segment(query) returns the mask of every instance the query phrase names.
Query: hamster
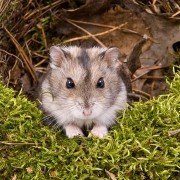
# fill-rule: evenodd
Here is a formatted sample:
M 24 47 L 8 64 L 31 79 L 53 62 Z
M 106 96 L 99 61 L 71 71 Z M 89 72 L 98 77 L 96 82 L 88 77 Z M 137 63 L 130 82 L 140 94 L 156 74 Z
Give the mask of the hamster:
M 72 138 L 79 135 L 83 137 L 82 127 L 92 127 L 91 133 L 97 137 L 102 138 L 108 133 L 108 128 L 115 124 L 115 120 L 117 111 L 122 110 L 126 107 L 127 97 L 127 92 L 126 87 L 119 72 L 122 64 L 120 60 L 121 56 L 119 49 L 115 47 L 109 48 L 94 47 L 90 48 L 83 48 L 75 46 L 64 47 L 56 46 L 52 46 L 50 49 L 50 64 L 49 69 L 46 74 L 40 88 L 42 107 L 46 114 L 55 118 L 57 125 L 63 128 L 67 137 Z

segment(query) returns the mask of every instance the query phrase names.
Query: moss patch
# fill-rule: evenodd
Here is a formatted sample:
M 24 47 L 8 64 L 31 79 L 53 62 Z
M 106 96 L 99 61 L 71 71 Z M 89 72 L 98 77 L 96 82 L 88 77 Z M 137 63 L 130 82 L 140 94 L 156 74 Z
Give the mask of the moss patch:
M 179 176 L 180 166 L 180 148 L 179 135 L 168 136 L 168 131 L 173 130 L 180 129 L 180 77 L 180 73 L 176 73 L 175 77 L 170 85 L 171 89 L 168 95 L 162 95 L 158 98 L 144 103 L 142 102 L 136 103 L 122 114 L 119 115 L 118 124 L 112 128 L 107 138 L 101 140 L 93 137 L 83 138 L 78 137 L 74 139 L 68 139 L 58 130 L 53 129 L 46 126 L 42 125 L 42 112 L 37 108 L 35 103 L 29 102 L 26 98 L 21 95 L 17 95 L 13 90 L 4 87 L 0 85 L 0 160 L 0 179 L 8 178 L 27 179 L 106 179 L 110 179 L 114 174 L 117 179 L 175 179 Z

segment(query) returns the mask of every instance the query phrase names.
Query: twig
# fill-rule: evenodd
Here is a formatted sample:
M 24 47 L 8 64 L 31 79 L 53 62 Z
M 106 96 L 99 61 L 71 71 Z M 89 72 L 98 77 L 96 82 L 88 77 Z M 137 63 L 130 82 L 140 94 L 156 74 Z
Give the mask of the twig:
M 37 67 L 36 70 L 45 70 L 46 72 L 47 68 L 41 67 Z
M 169 65 L 157 66 L 159 65 L 153 65 L 151 66 L 145 66 L 140 68 L 140 69 L 144 69 L 153 70 L 165 68 L 169 67 Z
M 21 142 L 10 142 L 4 141 L 0 141 L 0 144 L 9 145 L 38 145 L 35 143 Z
M 3 10 L 3 6 L 5 1 L 1 0 L 0 3 L 0 15 L 3 13 L 1 13 Z
M 106 31 L 100 33 L 94 34 L 92 35 L 96 37 L 98 36 L 102 36 L 106 34 L 110 33 L 121 28 L 127 24 L 128 23 L 123 23 L 125 24 L 122 24 L 118 26 L 116 26 L 116 27 Z M 70 39 L 63 42 L 63 43 L 67 43 L 79 40 L 87 39 L 91 37 L 90 35 L 86 35 L 88 36 L 83 36 Z
M 150 72 L 150 71 L 147 70 L 147 71 L 143 73 L 131 80 L 131 83 L 137 80 L 143 76 Z
M 85 21 L 80 21 L 76 20 L 68 19 L 69 20 L 76 23 L 84 24 L 96 26 L 107 28 L 110 28 L 111 29 L 116 27 L 111 25 L 106 25 L 98 23 L 89 22 Z M 145 36 L 140 33 L 136 31 L 129 29 L 125 28 L 121 28 L 121 31 L 125 33 L 130 33 L 135 34 L 142 37 Z M 153 37 L 147 36 L 148 39 L 153 42 L 157 44 L 158 44 L 160 43 L 152 38 Z
M 149 99 L 151 98 L 151 94 L 150 96 L 149 94 L 144 92 L 137 89 L 133 89 L 133 92 L 136 92 L 134 93 L 139 94 Z
M 148 73 L 152 70 L 155 70 L 169 67 L 169 65 L 164 66 L 166 65 L 162 66 L 152 65 L 154 66 L 149 66 L 138 68 L 141 69 L 146 69 L 148 70 L 135 78 L 131 80 L 131 83 L 137 80 Z
M 1 12 L 3 5 L 4 1 L 2 1 L 4 0 L 0 1 L 0 12 Z
M 11 77 L 11 70 L 9 70 L 8 73 L 8 79 L 6 85 L 7 83 L 7 88 L 9 86 Z
M 153 80 L 150 87 L 150 92 L 151 96 L 153 96 L 154 88 L 155 90 L 155 85 L 156 85 L 154 80 Z
M 39 41 L 33 38 L 31 38 L 31 41 L 35 42 L 41 45 L 43 44 Z
M 153 3 L 152 3 L 154 6 L 157 0 L 153 0 Z
M 43 70 L 37 70 L 37 72 L 44 73 L 48 72 L 47 71 Z
M 3 8 L 3 1 L 1 2 L 1 6 L 0 9 L 1 7 L 0 11 L 0 15 L 1 17 L 8 6 L 9 8 L 9 5 L 11 1 L 12 0 L 8 0 L 10 1 L 6 2 L 6 5 L 5 3 Z M 5 2 L 5 1 L 4 0 L 4 2 Z
M 140 33 L 136 31 L 125 28 L 122 28 L 122 32 L 126 33 L 130 33 L 135 34 L 142 37 L 145 36 Z M 151 37 L 147 35 L 146 34 L 147 38 L 148 39 L 154 43 L 159 44 L 159 42 L 155 40 Z
M 6 64 L 5 61 L 1 61 L 0 59 L 0 63 L 5 64 Z
M 116 26 L 107 25 L 96 23 L 84 21 L 75 20 L 69 19 L 67 19 L 73 22 L 78 23 L 84 24 L 97 26 L 107 28 L 113 28 Z
M 158 76 L 151 76 L 145 75 L 139 78 L 144 79 L 164 79 L 166 77 Z
M 41 31 L 42 32 L 42 36 L 44 43 L 45 48 L 47 49 L 48 45 L 47 47 L 47 40 L 45 32 L 43 27 L 41 23 L 40 22 L 37 26 Z
M 36 64 L 35 63 L 34 67 L 38 67 L 39 66 L 48 60 L 46 59 L 44 59 L 42 60 Z
M 29 59 L 32 64 L 32 60 L 31 56 L 32 58 L 31 52 L 28 45 L 27 41 L 25 41 L 25 46 L 27 50 L 29 55 Z M 23 46 L 23 48 L 24 48 L 24 47 Z
M 33 54 L 39 57 L 46 59 L 49 57 L 47 56 L 45 56 L 36 52 L 32 52 Z
M 37 9 L 30 14 L 25 14 L 24 19 L 27 20 L 31 18 L 32 16 L 41 11 L 43 11 L 54 7 L 58 5 L 59 4 L 61 4 L 65 2 L 65 0 L 59 0 L 57 1 L 56 1 L 46 6 L 39 9 Z
M 174 18 L 176 16 L 180 14 L 180 9 L 179 11 L 173 14 L 170 18 Z
M 33 66 L 29 60 L 29 59 L 22 47 L 20 45 L 10 32 L 7 30 L 5 26 L 3 26 L 4 29 L 9 36 L 11 40 L 12 41 L 19 52 L 21 57 L 22 57 L 23 62 L 24 60 L 25 65 L 32 77 L 35 83 L 39 80 L 38 79 L 36 75 L 35 70 Z
M 131 102 L 137 101 L 141 100 L 140 99 L 144 101 L 146 101 L 150 99 L 148 98 L 147 98 L 144 96 L 134 93 L 128 93 L 128 99 L 131 101 L 129 102 L 133 101 Z
M 0 51 L 5 53 L 16 58 L 22 63 L 22 60 L 17 56 L 6 51 L 7 50 L 0 49 Z
M 88 31 L 74 23 L 70 20 L 66 19 L 65 19 L 67 22 L 74 26 L 78 28 L 84 32 L 89 35 L 98 43 L 103 47 L 105 48 L 106 47 L 101 41 Z

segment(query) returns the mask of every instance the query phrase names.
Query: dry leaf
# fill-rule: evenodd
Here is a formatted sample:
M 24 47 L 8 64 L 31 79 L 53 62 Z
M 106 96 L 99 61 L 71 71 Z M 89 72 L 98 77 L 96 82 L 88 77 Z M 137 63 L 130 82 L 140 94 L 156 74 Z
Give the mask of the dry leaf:
M 76 17 L 80 16 L 84 15 L 82 16 L 88 15 L 88 16 L 96 13 L 103 10 L 104 9 L 106 9 L 110 4 L 111 3 L 107 0 L 96 1 L 94 0 L 86 0 L 86 3 L 78 8 L 76 9 L 67 10 L 63 10 L 64 14 L 63 12 L 63 18 L 64 16 L 68 17 L 72 17 L 76 16 Z
M 26 169 L 29 174 L 33 173 L 33 171 L 32 167 L 27 167 Z
M 57 177 L 58 173 L 57 170 L 53 170 L 55 171 L 51 171 L 50 174 L 52 177 Z

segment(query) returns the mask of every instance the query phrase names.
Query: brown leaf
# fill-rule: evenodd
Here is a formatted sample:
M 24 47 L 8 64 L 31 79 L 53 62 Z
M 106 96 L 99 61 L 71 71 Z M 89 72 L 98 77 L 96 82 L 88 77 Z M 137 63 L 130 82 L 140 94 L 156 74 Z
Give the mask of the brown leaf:
M 140 59 L 139 59 L 142 52 L 142 48 L 145 43 L 147 40 L 148 39 L 145 38 L 141 39 L 141 40 L 137 42 L 129 56 L 127 60 L 127 66 L 132 74 L 134 74 L 135 71 L 141 67 L 141 64 Z
M 29 92 L 32 88 L 31 80 L 26 72 L 20 79 L 22 84 L 23 90 L 25 93 Z
M 98 12 L 103 10 L 107 8 L 110 4 L 109 0 L 102 0 L 98 1 L 94 0 L 86 0 L 86 3 L 78 8 L 77 9 L 67 10 L 63 10 L 63 17 L 68 17 L 70 18 L 76 16 L 76 17 L 81 16 L 96 14 Z

